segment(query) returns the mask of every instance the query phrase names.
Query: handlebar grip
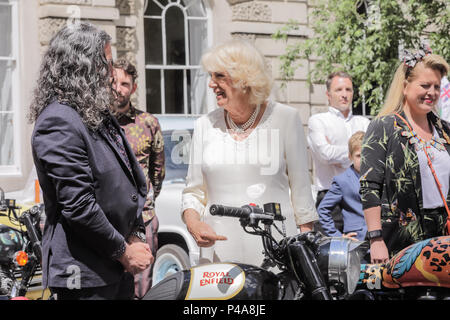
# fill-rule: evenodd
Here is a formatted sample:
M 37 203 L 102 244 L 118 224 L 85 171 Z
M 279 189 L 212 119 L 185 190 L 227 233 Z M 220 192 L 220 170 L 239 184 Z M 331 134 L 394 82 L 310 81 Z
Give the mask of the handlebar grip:
M 31 242 L 33 251 L 38 259 L 38 261 L 42 261 L 42 249 L 40 231 L 35 228 L 37 228 L 35 224 L 36 219 L 40 219 L 40 208 L 34 205 L 32 208 L 26 211 L 19 217 L 19 221 L 24 224 L 27 230 L 27 234 Z
M 251 212 L 252 212 L 251 208 L 247 207 L 248 206 L 240 207 L 231 207 L 220 205 L 212 204 L 214 205 L 211 205 L 209 210 L 211 215 L 224 216 L 240 218 L 248 218 Z

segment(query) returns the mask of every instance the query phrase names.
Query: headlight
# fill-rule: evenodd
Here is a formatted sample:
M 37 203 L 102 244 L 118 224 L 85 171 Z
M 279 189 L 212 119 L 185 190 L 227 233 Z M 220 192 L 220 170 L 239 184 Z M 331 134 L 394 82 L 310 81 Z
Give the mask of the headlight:
M 351 240 L 344 238 L 325 238 L 320 244 L 317 254 L 319 265 L 324 276 L 328 279 L 328 283 L 332 284 L 337 282 L 344 286 L 345 291 L 349 294 L 353 293 L 359 280 L 360 274 L 360 267 L 361 255 L 366 249 L 365 242 Z

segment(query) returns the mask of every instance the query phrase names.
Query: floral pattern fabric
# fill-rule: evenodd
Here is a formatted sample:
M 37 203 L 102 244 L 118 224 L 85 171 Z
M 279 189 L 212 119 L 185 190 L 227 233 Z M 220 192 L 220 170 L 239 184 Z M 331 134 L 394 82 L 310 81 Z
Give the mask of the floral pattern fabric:
M 125 134 L 130 145 L 145 175 L 147 184 L 148 194 L 146 202 L 144 206 L 143 215 L 144 223 L 146 223 L 155 216 L 154 201 L 160 192 L 165 175 L 165 166 L 164 143 L 162 132 L 158 119 L 154 116 L 148 113 L 137 109 L 131 106 L 128 112 L 118 116 L 117 119 L 121 127 L 125 130 Z
M 364 210 L 372 207 L 381 206 L 381 217 L 383 228 L 383 237 L 388 247 L 394 253 L 410 244 L 431 237 L 423 227 L 424 221 L 428 219 L 423 209 L 422 191 L 427 189 L 427 186 L 422 186 L 417 151 L 418 140 L 401 118 L 395 115 L 388 115 L 371 121 L 363 141 L 361 157 L 361 164 L 360 193 Z M 450 128 L 448 123 L 439 119 L 431 111 L 428 115 L 428 120 L 436 129 L 440 138 L 436 141 L 450 153 Z M 445 224 L 445 219 L 438 219 L 443 223 L 437 228 L 443 235 Z M 450 192 L 446 200 L 450 204 Z M 405 113 L 399 114 L 406 119 Z

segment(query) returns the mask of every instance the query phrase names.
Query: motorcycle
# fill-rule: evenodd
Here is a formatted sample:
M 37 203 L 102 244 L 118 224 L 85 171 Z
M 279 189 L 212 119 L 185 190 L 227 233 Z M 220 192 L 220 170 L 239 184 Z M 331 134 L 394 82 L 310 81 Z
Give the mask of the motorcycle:
M 402 250 L 385 264 L 373 264 L 361 263 L 366 259 L 369 246 L 366 241 L 357 241 L 347 238 L 326 237 L 319 232 L 309 232 L 287 237 L 284 231 L 284 217 L 281 213 L 280 205 L 276 203 L 266 203 L 262 209 L 257 206 L 228 207 L 220 205 L 211 205 L 210 210 L 211 215 L 238 218 L 245 232 L 262 237 L 264 252 L 264 259 L 261 267 L 239 263 L 224 262 L 200 265 L 170 275 L 150 289 L 143 300 L 224 300 L 228 299 L 239 300 L 414 300 L 450 299 L 449 256 L 450 236 L 432 238 L 412 245 Z M 283 237 L 278 242 L 272 234 L 272 227 Z M 277 273 L 267 270 L 271 267 L 278 267 Z M 281 220 L 282 230 L 273 222 Z
M 17 225 L 18 228 L 0 224 L 0 300 L 11 299 L 18 299 L 25 296 L 32 283 L 33 278 L 41 267 L 42 251 L 41 243 L 42 237 L 42 220 L 44 216 L 44 204 L 35 205 L 29 209 L 18 215 L 16 210 L 20 210 L 13 199 L 5 199 L 3 190 L 0 187 L 0 216 L 7 216 L 12 225 Z

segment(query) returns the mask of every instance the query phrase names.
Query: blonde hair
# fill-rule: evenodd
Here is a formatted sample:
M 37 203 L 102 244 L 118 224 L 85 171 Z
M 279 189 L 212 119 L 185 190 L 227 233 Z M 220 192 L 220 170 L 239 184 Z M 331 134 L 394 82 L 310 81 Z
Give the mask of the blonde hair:
M 365 133 L 364 131 L 357 131 L 351 136 L 348 142 L 348 144 L 349 154 L 352 155 L 357 149 L 361 149 L 362 148 L 362 144 Z
M 409 81 L 413 80 L 417 77 L 420 70 L 419 66 L 439 71 L 443 78 L 449 71 L 449 66 L 442 56 L 434 54 L 427 55 L 421 60 L 411 69 L 402 62 L 398 67 L 395 73 L 391 84 L 383 107 L 377 116 L 380 117 L 402 111 L 405 98 L 403 94 L 404 85 L 405 81 Z
M 202 64 L 204 69 L 208 72 L 226 72 L 230 77 L 235 88 L 249 91 L 249 104 L 261 104 L 269 97 L 272 88 L 273 82 L 270 70 L 267 67 L 264 56 L 251 44 L 247 41 L 235 39 L 226 42 L 211 49 L 202 56 Z

